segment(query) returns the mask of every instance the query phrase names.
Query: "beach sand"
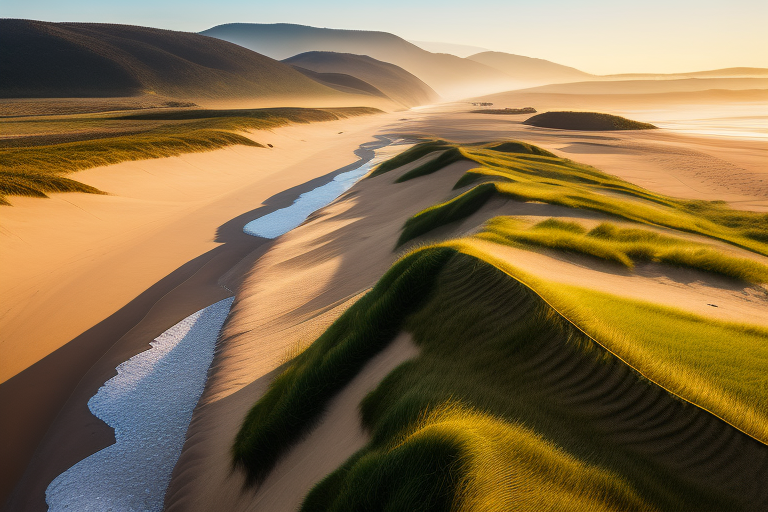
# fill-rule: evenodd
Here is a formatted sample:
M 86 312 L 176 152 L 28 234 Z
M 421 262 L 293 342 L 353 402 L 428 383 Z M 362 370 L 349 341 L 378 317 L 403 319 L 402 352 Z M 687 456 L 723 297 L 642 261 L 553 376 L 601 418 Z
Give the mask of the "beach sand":
M 427 177 L 396 185 L 392 181 L 419 162 L 373 179 L 363 180 L 329 206 L 312 215 L 305 224 L 272 242 L 242 235 L 243 224 L 294 199 L 299 192 L 276 195 L 263 210 L 252 210 L 272 195 L 354 161 L 351 152 L 376 134 L 429 135 L 467 142 L 512 138 L 528 141 L 659 192 L 694 199 L 724 199 L 736 207 L 768 211 L 768 147 L 764 142 L 745 139 L 683 135 L 669 131 L 590 133 L 537 129 L 520 124 L 522 119 L 466 113 L 468 106 L 455 104 L 402 113 L 280 129 L 269 135 L 253 134 L 258 142 L 275 144 L 275 150 L 236 147 L 214 152 L 154 161 L 135 162 L 79 173 L 77 179 L 111 192 L 114 196 L 58 195 L 52 200 L 13 200 L 19 213 L 2 222 L 2 237 L 25 254 L 2 252 L 0 263 L 29 269 L 25 275 L 3 274 L 1 332 L 22 333 L 0 347 L 14 358 L 15 366 L 1 369 L 8 381 L 0 386 L 0 410 L 18 414 L 20 424 L 1 433 L 19 437 L 10 470 L 19 474 L 41 438 L 36 454 L 14 496 L 15 510 L 43 510 L 42 493 L 50 480 L 77 460 L 110 442 L 111 431 L 88 413 L 85 403 L 113 373 L 115 366 L 146 347 L 149 340 L 190 313 L 226 296 L 233 290 L 236 297 L 213 362 L 208 383 L 195 413 L 166 497 L 167 510 L 292 510 L 325 470 L 309 468 L 306 460 L 328 460 L 336 464 L 337 445 L 320 442 L 323 424 L 284 458 L 267 486 L 245 490 L 243 473 L 231 470 L 230 447 L 247 411 L 259 398 L 290 355 L 312 341 L 380 277 L 399 256 L 394 244 L 407 217 L 450 196 L 454 182 L 473 165 L 462 161 Z M 605 277 L 605 287 L 632 287 L 637 299 L 669 293 L 685 308 L 701 313 L 701 299 L 713 295 L 730 306 L 716 313 L 730 319 L 752 320 L 766 300 L 756 290 L 696 273 L 681 276 L 655 265 L 628 276 L 545 253 L 504 254 L 531 270 L 540 265 L 566 276 L 569 283 L 586 284 Z M 366 434 L 348 418 L 335 434 L 348 441 L 347 450 L 363 445 Z M 457 236 L 478 229 L 474 218 L 445 228 L 437 236 Z M 375 371 L 344 391 L 352 396 L 374 386 L 380 376 Z M 511 211 L 504 202 L 488 206 Z M 276 490 L 292 499 L 275 499 Z
M 233 510 L 295 511 L 301 497 L 323 476 L 310 461 L 337 460 L 338 446 L 314 440 L 323 439 L 324 421 L 303 441 L 287 453 L 261 488 L 245 488 L 243 472 L 231 470 L 230 447 L 246 413 L 265 391 L 293 346 L 305 346 L 333 321 L 357 295 L 372 285 L 404 249 L 393 248 L 402 224 L 412 213 L 453 195 L 452 185 L 473 164 L 461 161 L 427 177 L 395 185 L 394 180 L 421 161 L 372 179 L 363 180 L 333 204 L 320 211 L 308 222 L 277 240 L 244 275 L 212 367 L 207 387 L 195 413 L 184 448 L 165 499 L 169 511 L 208 510 L 217 507 Z M 555 254 L 499 248 L 499 256 L 529 271 L 546 273 L 552 279 L 614 292 L 621 289 L 624 296 L 643 299 L 669 298 L 663 302 L 700 314 L 712 314 L 707 302 L 715 300 L 724 306 L 715 313 L 719 319 L 759 321 L 768 302 L 762 289 L 701 273 L 654 265 L 644 266 L 634 273 L 619 271 L 576 258 L 564 259 Z M 585 139 L 586 134 L 549 134 L 484 116 L 462 114 L 440 106 L 437 112 L 423 112 L 388 129 L 404 134 L 427 134 L 465 141 L 480 141 L 510 137 L 530 140 L 553 149 Z M 416 242 L 458 236 L 478 229 L 474 215 L 464 223 L 456 223 Z M 533 208 L 528 211 L 514 211 L 513 201 L 498 201 L 477 214 L 512 213 L 534 217 L 558 213 Z M 691 151 L 714 142 L 662 133 L 662 143 L 675 143 Z M 671 169 L 658 173 L 653 186 L 669 193 L 679 189 L 679 179 Z M 360 425 L 338 424 L 352 447 L 360 447 Z M 617 169 L 640 169 L 640 162 L 623 163 L 620 153 L 613 161 Z M 694 175 L 686 192 L 692 198 L 705 180 Z M 637 133 L 603 136 L 624 141 L 638 137 Z M 722 184 L 709 184 L 711 194 L 726 193 Z M 344 395 L 357 392 L 354 381 L 343 390 Z M 761 196 L 749 196 L 749 201 L 762 201 Z
M 57 194 L 46 200 L 12 197 L 13 207 L 3 207 L 0 223 L 0 312 L 0 379 L 0 434 L 15 441 L 3 446 L 0 501 L 4 501 L 26 467 L 28 476 L 16 491 L 12 509 L 44 510 L 43 491 L 53 477 L 88 454 L 112 442 L 113 432 L 88 412 L 86 402 L 115 371 L 116 365 L 148 347 L 150 340 L 191 313 L 232 294 L 217 283 L 219 278 L 245 256 L 269 241 L 242 234 L 242 226 L 254 218 L 288 205 L 300 194 L 331 178 L 320 178 L 359 160 L 353 152 L 393 116 L 385 114 L 309 125 L 296 125 L 250 134 L 256 140 L 275 148 L 234 147 L 164 159 L 130 162 L 79 172 L 77 179 L 106 191 L 111 195 Z M 35 462 L 28 464 L 40 444 Z

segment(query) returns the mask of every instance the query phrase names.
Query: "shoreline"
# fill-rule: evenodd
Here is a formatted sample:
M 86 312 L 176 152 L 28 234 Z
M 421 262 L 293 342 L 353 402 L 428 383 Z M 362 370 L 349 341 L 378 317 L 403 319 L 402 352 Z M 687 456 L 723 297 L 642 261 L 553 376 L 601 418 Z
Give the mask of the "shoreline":
M 360 143 L 370 141 L 373 135 L 389 118 L 378 115 L 376 119 L 344 121 L 357 130 L 334 145 L 335 151 L 320 148 L 321 157 L 298 153 L 298 158 L 282 155 L 290 161 L 281 168 L 295 171 L 287 178 L 282 171 L 278 183 L 303 181 L 263 198 L 254 193 L 253 186 L 236 190 L 219 198 L 219 203 L 227 203 L 231 195 L 240 196 L 239 203 L 260 204 L 205 230 L 214 247 L 188 260 L 141 292 L 116 311 L 7 381 L 0 385 L 0 410 L 6 418 L 11 416 L 4 411 L 13 411 L 14 421 L 0 424 L 0 433 L 18 440 L 2 457 L 10 463 L 4 465 L 2 481 L 15 484 L 0 496 L 6 506 L 14 510 L 45 510 L 44 491 L 50 481 L 77 461 L 114 442 L 113 430 L 91 415 L 86 403 L 101 385 L 114 375 L 117 365 L 149 347 L 149 342 L 166 329 L 198 310 L 231 295 L 218 285 L 219 280 L 248 255 L 266 248 L 272 241 L 249 236 L 241 231 L 247 221 L 291 204 L 297 196 L 350 167 L 362 164 L 358 161 L 317 177 L 317 170 L 350 159 L 352 151 L 344 151 L 338 146 L 358 149 Z M 321 136 L 314 149 L 338 131 L 339 124 L 324 123 L 289 131 L 299 136 L 314 132 Z M 209 216 L 216 203 L 192 213 L 185 226 L 191 231 L 202 231 L 194 220 Z M 304 140 L 295 136 L 295 145 L 301 145 Z

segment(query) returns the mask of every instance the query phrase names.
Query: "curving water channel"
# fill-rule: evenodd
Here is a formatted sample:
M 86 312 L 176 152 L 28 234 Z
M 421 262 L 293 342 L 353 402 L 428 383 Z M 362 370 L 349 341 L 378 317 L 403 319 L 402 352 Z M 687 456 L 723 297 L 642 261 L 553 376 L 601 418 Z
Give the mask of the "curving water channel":
M 361 156 L 361 160 L 349 167 L 353 168 L 337 174 L 332 180 L 327 183 L 302 194 L 289 206 L 275 211 L 258 218 L 246 224 L 243 229 L 246 234 L 273 239 L 297 227 L 305 221 L 312 213 L 329 204 L 349 189 L 375 165 L 380 161 L 381 157 L 376 155 L 374 151 L 391 144 L 389 139 L 382 137 L 377 137 L 379 141 L 364 144 L 355 153 Z
M 150 342 L 151 348 L 134 356 L 117 367 L 117 375 L 105 383 L 87 403 L 90 411 L 114 429 L 116 443 L 82 460 L 54 479 L 46 490 L 46 500 L 50 511 L 105 512 L 128 512 L 161 511 L 172 471 L 180 455 L 193 411 L 203 391 L 219 332 L 227 317 L 234 298 L 228 298 L 192 314 Z M 277 210 L 248 223 L 244 228 L 245 233 L 266 238 L 276 238 L 301 224 L 313 212 L 329 204 L 352 186 L 380 160 L 375 151 L 393 143 L 385 137 L 377 137 L 377 141 L 361 145 L 355 153 L 361 160 L 337 171 L 328 182 L 300 195 L 291 206 Z

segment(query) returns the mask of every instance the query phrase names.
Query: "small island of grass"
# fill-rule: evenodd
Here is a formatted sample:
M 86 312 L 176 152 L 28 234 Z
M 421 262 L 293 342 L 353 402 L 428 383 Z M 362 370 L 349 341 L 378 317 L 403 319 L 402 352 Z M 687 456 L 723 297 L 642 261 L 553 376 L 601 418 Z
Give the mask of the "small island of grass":
M 581 112 L 563 111 L 561 112 L 547 112 L 536 115 L 526 120 L 523 124 L 539 127 L 572 130 L 596 131 L 625 130 L 639 130 L 656 129 L 657 127 L 648 123 L 644 123 L 609 114 L 593 112 Z

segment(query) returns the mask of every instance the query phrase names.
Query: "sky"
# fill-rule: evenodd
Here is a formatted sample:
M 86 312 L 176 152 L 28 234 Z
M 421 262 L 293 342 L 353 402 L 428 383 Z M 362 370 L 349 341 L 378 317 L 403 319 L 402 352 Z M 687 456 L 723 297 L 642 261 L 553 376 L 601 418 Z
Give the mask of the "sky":
M 374 2 L 358 0 L 164 0 L 1 0 L 0 17 L 34 19 L 48 21 L 79 21 L 121 23 L 196 32 L 221 24 L 234 22 L 291 23 L 332 28 L 387 31 L 409 40 L 432 41 L 469 45 L 549 60 L 598 74 L 637 72 L 684 72 L 742 66 L 768 68 L 768 0 L 735 0 L 723 1 L 701 0 L 526 0 L 391 0 Z

